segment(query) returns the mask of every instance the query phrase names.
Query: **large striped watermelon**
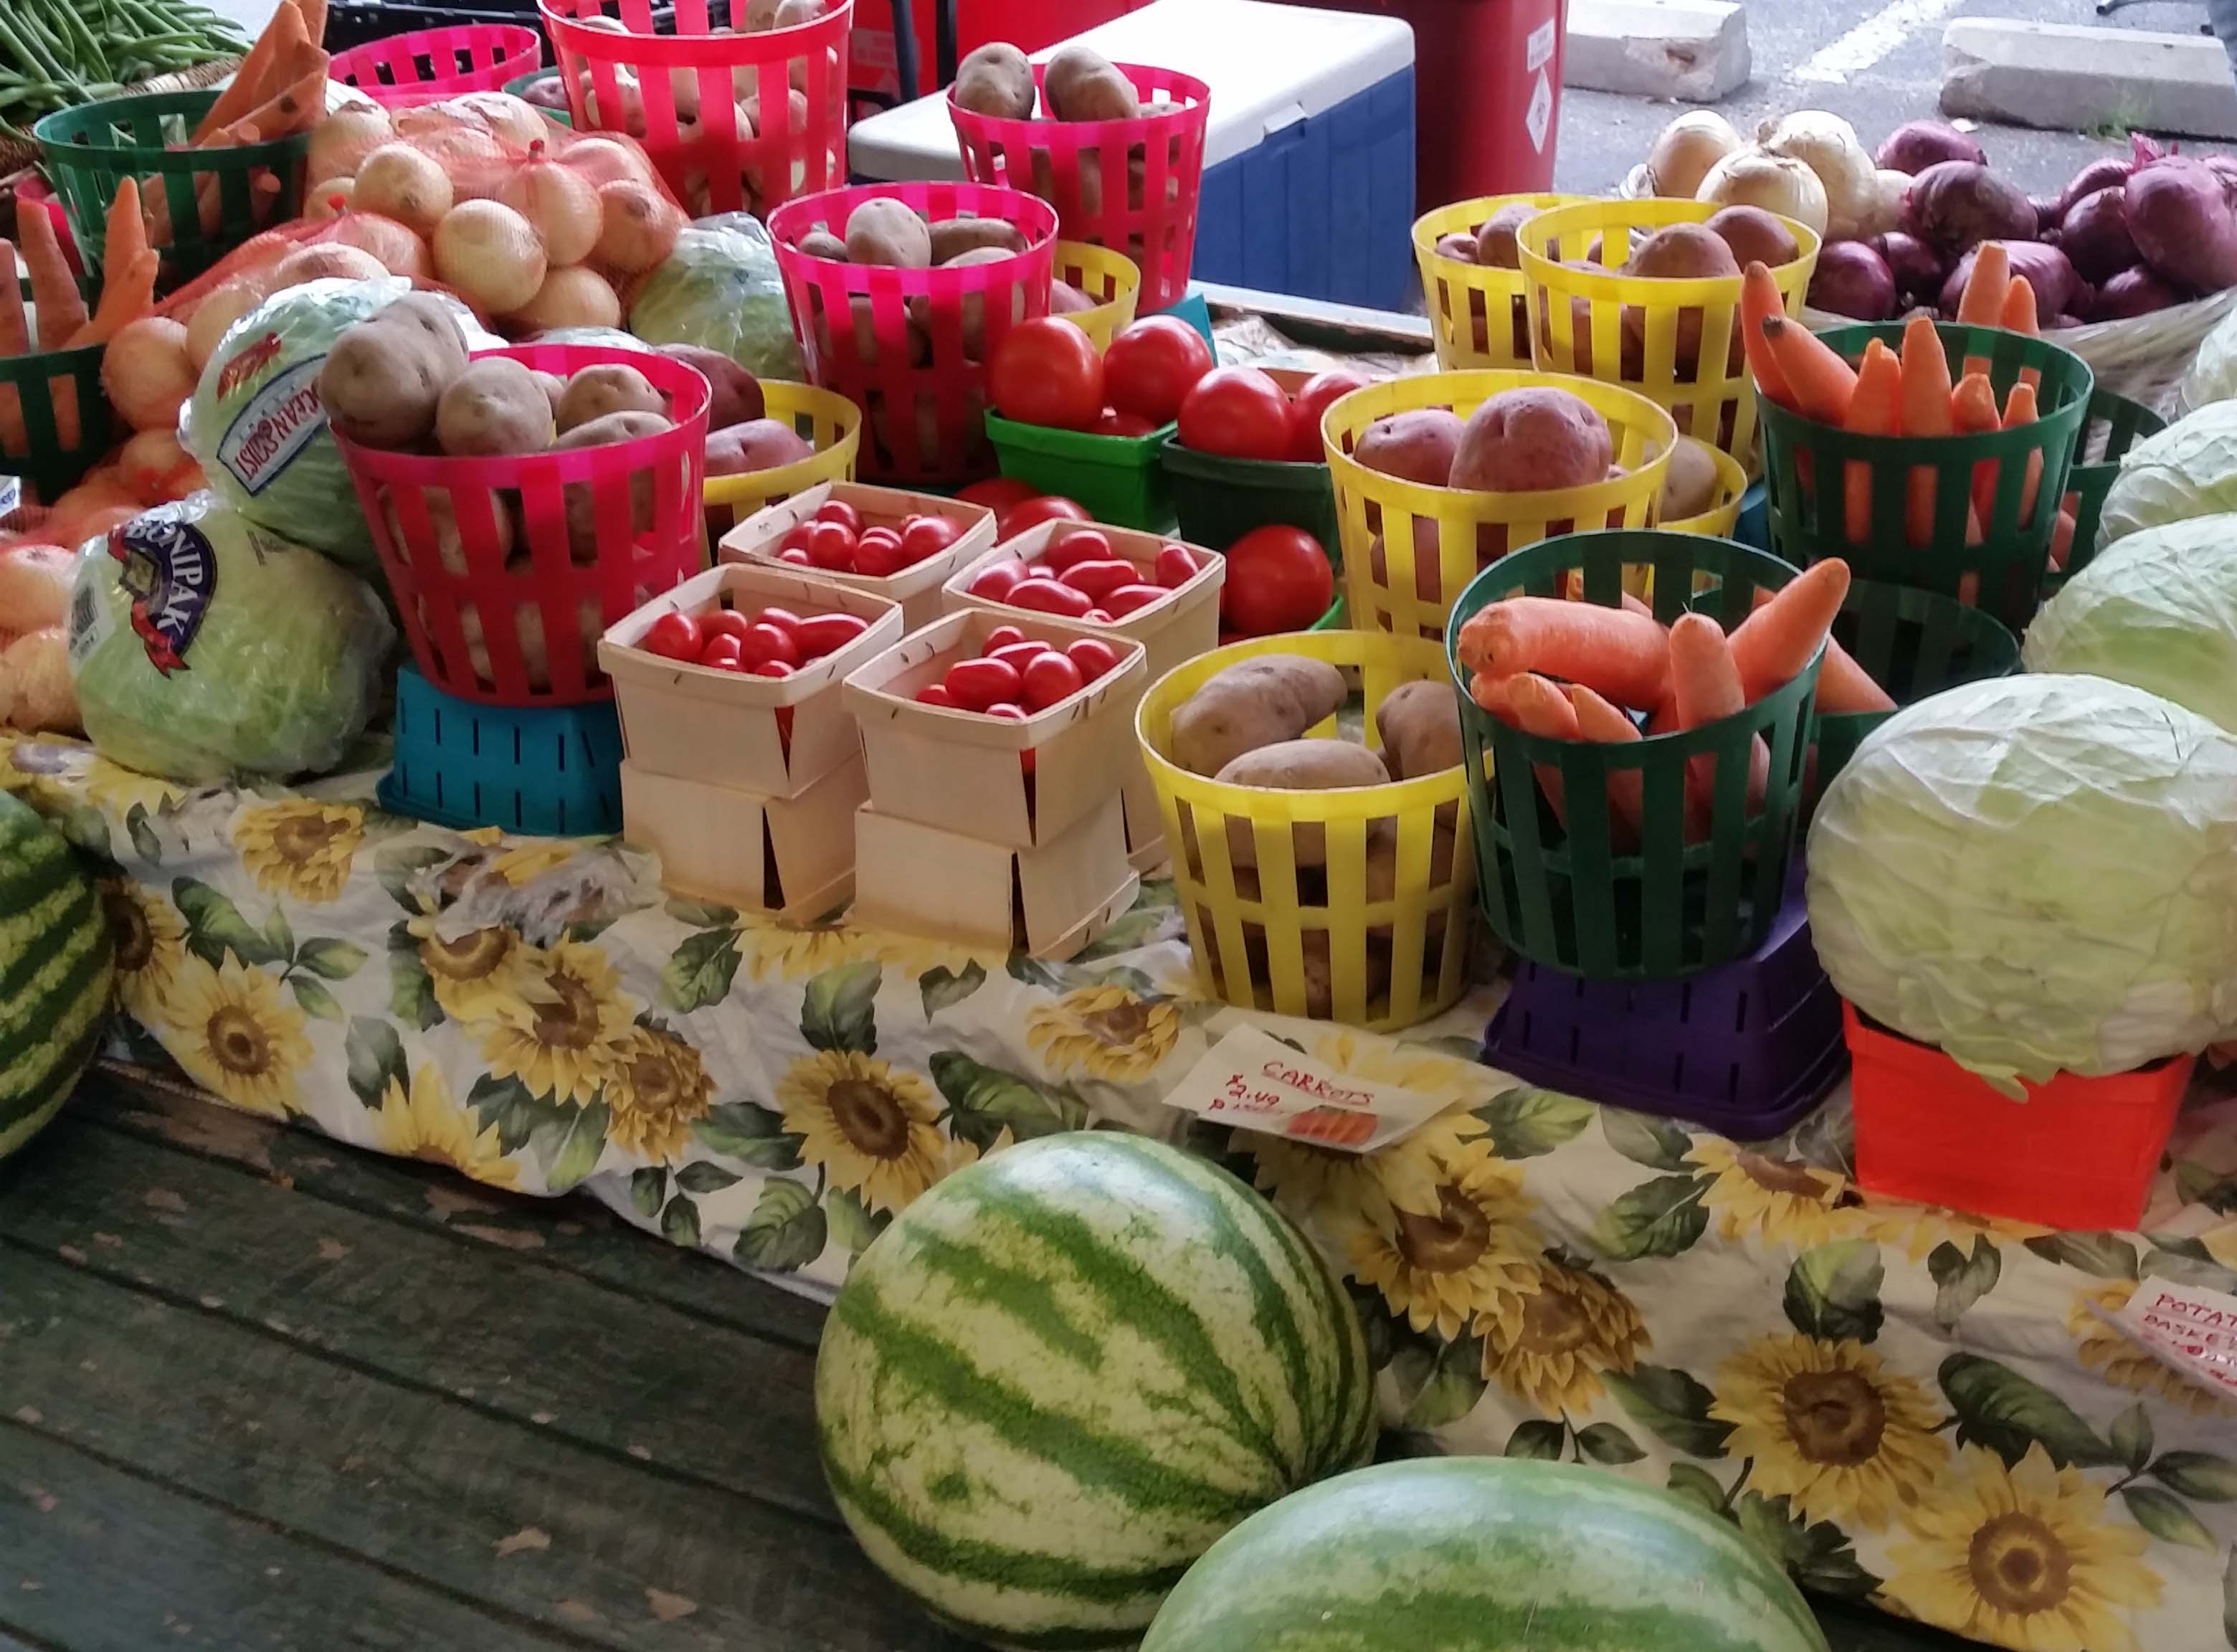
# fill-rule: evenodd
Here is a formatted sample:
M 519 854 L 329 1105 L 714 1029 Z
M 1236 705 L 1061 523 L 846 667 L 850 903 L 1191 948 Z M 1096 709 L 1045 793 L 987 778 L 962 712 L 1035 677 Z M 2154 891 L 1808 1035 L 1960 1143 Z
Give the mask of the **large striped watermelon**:
M 51 1119 L 76 1083 L 98 1043 L 108 1007 L 112 978 L 112 942 L 101 903 L 64 839 L 20 800 L 0 793 L 0 1158 L 6 1157 Z
M 1802 1596 L 1780 1568 L 1730 1525 L 1672 1496 L 1600 1470 L 1522 1459 L 1460 1457 L 1394 1463 L 1344 1476 L 1302 1492 L 1250 1519 L 1219 1542 L 1176 1589 L 1157 1616 L 1140 1652 L 1826 1652 L 1826 1642 Z
M 942 1619 L 1000 1648 L 1132 1647 L 1183 1572 L 1226 1530 L 1294 1490 L 1367 1461 L 1376 1436 L 1370 1378 L 1355 1312 L 1315 1251 L 1259 1196 L 1211 1164 L 1156 1142 L 1115 1133 L 1071 1133 L 1019 1146 L 954 1174 L 910 1206 L 857 1261 L 827 1323 L 816 1372 L 816 1403 L 823 1464 L 839 1506 L 870 1557 Z

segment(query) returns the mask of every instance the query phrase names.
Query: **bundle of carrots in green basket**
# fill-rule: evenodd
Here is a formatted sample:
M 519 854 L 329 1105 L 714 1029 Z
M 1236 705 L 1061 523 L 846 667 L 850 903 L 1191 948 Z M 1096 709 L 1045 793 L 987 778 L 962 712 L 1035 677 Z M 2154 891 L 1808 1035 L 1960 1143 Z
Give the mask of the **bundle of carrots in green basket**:
M 1626 593 L 1619 608 L 1559 597 L 1513 596 L 1490 603 L 1463 623 L 1455 644 L 1475 704 L 1510 726 L 1533 736 L 1574 742 L 1622 743 L 1698 728 L 1740 711 L 1789 683 L 1825 645 L 1815 703 L 1822 712 L 1891 710 L 1894 703 L 1830 635 L 1851 581 L 1846 563 L 1829 558 L 1774 592 L 1759 592 L 1752 612 L 1728 634 L 1711 616 L 1689 611 L 1666 627 L 1642 601 Z M 1718 758 L 1711 753 L 1687 760 L 1686 833 L 1689 843 L 1707 836 Z M 1620 843 L 1636 843 L 1642 817 L 1643 775 L 1619 770 L 1609 777 L 1611 813 Z M 1769 772 L 1769 751 L 1759 735 L 1752 742 L 1747 796 L 1751 813 L 1762 805 Z M 1562 779 L 1553 765 L 1540 764 L 1536 778 L 1556 819 L 1567 823 Z
M 1752 263 L 1743 278 L 1742 333 L 1747 360 L 1760 392 L 1792 412 L 1854 433 L 1877 436 L 1925 437 L 1981 434 L 2032 423 L 2039 415 L 2040 373 L 2024 368 L 1999 408 L 1985 357 L 1969 357 L 1954 383 L 1934 322 L 1923 313 L 1909 320 L 1899 353 L 1876 339 L 1861 361 L 1852 366 L 1799 323 L 1786 317 L 1769 268 Z M 2011 274 L 2008 251 L 2001 242 L 1984 242 L 1980 248 L 1961 302 L 1958 322 L 2040 336 L 2036 297 L 2030 281 Z M 1937 479 L 1930 467 L 1916 466 L 1907 486 L 1905 525 L 1909 543 L 1921 548 L 1932 544 Z M 1871 538 L 1870 466 L 1851 460 L 1844 486 L 1844 531 L 1851 542 L 1862 545 Z M 1990 462 L 1975 466 L 1966 543 L 1979 544 L 1996 493 L 1998 466 Z M 2040 453 L 2029 457 L 2018 525 L 2030 523 L 2036 509 L 2042 464 Z M 2054 539 L 2054 560 L 2061 560 L 2075 530 L 2073 515 L 2062 509 Z

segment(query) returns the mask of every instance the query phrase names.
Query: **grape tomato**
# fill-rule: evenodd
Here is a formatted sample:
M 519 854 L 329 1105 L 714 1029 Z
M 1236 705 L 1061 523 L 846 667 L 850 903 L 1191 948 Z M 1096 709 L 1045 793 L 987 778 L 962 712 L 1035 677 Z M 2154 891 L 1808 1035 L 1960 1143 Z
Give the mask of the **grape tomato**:
M 1085 593 L 1058 579 L 1035 576 L 1022 579 L 1001 599 L 1013 605 L 1070 618 L 1084 618 L 1096 604 Z
M 943 680 L 947 691 L 959 708 L 984 713 L 995 704 L 1013 700 L 1021 687 L 1021 674 L 1006 660 L 980 657 L 959 661 L 948 667 Z
M 1147 584 L 1133 584 L 1118 588 L 1102 598 L 1103 606 L 1114 616 L 1122 618 L 1165 598 L 1171 593 L 1164 586 Z
M 1133 563 L 1114 558 L 1077 563 L 1065 569 L 1060 577 L 1063 582 L 1099 601 L 1118 588 L 1140 582 L 1141 572 Z
M 844 526 L 851 532 L 859 535 L 862 531 L 862 519 L 859 512 L 850 504 L 834 499 L 826 500 L 813 513 L 812 520 L 833 522 Z
M 1118 651 L 1106 643 L 1092 638 L 1080 638 L 1071 643 L 1065 651 L 1067 657 L 1078 671 L 1084 684 L 1092 682 L 1115 670 L 1118 660 Z
M 697 661 L 703 642 L 699 625 L 692 617 L 678 612 L 670 612 L 658 617 L 645 631 L 637 646 L 646 651 L 674 661 Z
M 1021 674 L 1022 703 L 1029 710 L 1037 711 L 1047 709 L 1081 690 L 1084 684 L 1082 673 L 1068 657 L 1052 649 L 1044 651 L 1026 664 Z
M 850 643 L 868 630 L 868 622 L 858 616 L 843 612 L 820 614 L 796 620 L 791 628 L 804 662 L 820 659 Z
M 1178 588 L 1195 577 L 1200 570 L 1193 555 L 1184 546 L 1168 544 L 1159 550 L 1153 564 L 1152 582 L 1167 588 Z

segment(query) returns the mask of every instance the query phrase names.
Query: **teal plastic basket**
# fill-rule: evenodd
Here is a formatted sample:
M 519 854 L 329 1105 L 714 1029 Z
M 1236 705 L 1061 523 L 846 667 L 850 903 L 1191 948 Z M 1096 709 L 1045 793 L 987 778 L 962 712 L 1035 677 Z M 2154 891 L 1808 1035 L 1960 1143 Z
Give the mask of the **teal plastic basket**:
M 618 832 L 622 824 L 619 775 L 624 747 L 617 710 L 612 699 L 556 708 L 513 708 L 465 702 L 437 689 L 408 663 L 398 673 L 393 768 L 377 788 L 380 803 L 390 810 L 460 829 L 489 826 L 533 836 L 594 836 Z

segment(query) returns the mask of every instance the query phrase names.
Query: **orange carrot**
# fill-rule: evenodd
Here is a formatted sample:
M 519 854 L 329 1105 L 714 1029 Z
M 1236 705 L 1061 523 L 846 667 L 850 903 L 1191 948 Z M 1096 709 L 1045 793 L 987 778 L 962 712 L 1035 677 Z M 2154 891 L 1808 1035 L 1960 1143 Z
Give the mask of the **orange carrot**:
M 265 87 L 274 63 L 284 62 L 296 43 L 308 38 L 303 13 L 289 0 L 283 0 L 250 48 L 231 81 L 196 126 L 191 140 L 197 148 L 216 132 L 247 113 L 270 95 Z
M 1895 704 L 1830 632 L 1826 636 L 1815 699 L 1818 709 L 1831 712 L 1893 710 Z M 1759 613 L 1772 601 L 1776 593 L 1759 589 L 1754 595 L 1754 611 Z M 1733 635 L 1735 648 L 1750 622 L 1745 621 Z
M 323 47 L 324 34 L 327 23 L 328 0 L 294 0 L 303 16 L 306 36 L 312 45 Z
M 267 102 L 223 129 L 244 143 L 273 140 L 301 131 L 316 121 L 323 111 L 328 56 L 313 48 L 308 58 L 299 60 L 304 71 Z
M 69 348 L 106 342 L 131 322 L 152 313 L 160 257 L 153 249 L 144 248 L 134 259 L 129 268 L 114 264 L 106 266 L 104 283 L 95 315 L 70 338 Z
M 2070 558 L 2078 525 L 2072 509 L 2062 507 L 2056 516 L 2050 546 L 2050 566 L 2061 570 L 2065 569 Z
M 1995 327 L 2002 325 L 2011 276 L 2009 251 L 2001 241 L 1986 241 L 1976 250 L 1975 265 L 1961 300 L 1957 319 L 1960 325 Z M 1964 363 L 1964 373 L 1987 373 L 1989 366 L 1988 357 L 1969 355 Z
M 0 359 L 29 353 L 32 344 L 16 272 L 16 250 L 12 242 L 0 239 L 0 270 L 4 270 L 4 280 L 0 280 Z
M 22 252 L 29 271 L 33 301 L 36 307 L 39 348 L 45 350 L 60 349 L 87 319 L 85 305 L 59 246 L 50 215 L 42 209 L 18 214 Z
M 1798 410 L 1809 419 L 1837 426 L 1844 422 L 1856 386 L 1856 371 L 1801 324 L 1778 315 L 1764 322 L 1763 335 L 1792 393 Z
M 1877 339 L 1871 340 L 1860 367 L 1844 427 L 1851 433 L 1880 436 L 1895 436 L 1900 426 L 1901 365 L 1897 354 Z M 1851 460 L 1844 465 L 1844 525 L 1849 542 L 1861 545 L 1870 539 L 1871 509 L 1871 466 L 1867 461 Z
M 1745 695 L 1729 639 L 1712 618 L 1690 612 L 1675 620 L 1669 632 L 1673 694 L 1680 728 L 1692 730 L 1739 713 L 1745 707 Z M 1713 816 L 1719 757 L 1712 752 L 1687 759 L 1688 838 L 1706 836 Z M 1752 737 L 1745 807 L 1752 812 L 1760 808 L 1768 783 L 1769 753 L 1760 737 Z
M 142 214 L 142 195 L 137 179 L 129 175 L 121 181 L 111 205 L 104 233 L 103 271 L 129 270 L 142 254 L 150 250 Z
M 2033 337 L 2041 335 L 2036 295 L 2030 281 L 2025 276 L 2014 276 L 2009 287 L 2000 322 L 2006 330 Z M 2039 392 L 2041 380 L 2041 369 L 2029 367 L 2020 369 L 2019 381 Z
M 1919 314 L 1906 325 L 1901 352 L 1900 431 L 1905 436 L 1941 436 L 1951 433 L 1951 383 L 1947 360 L 1937 328 L 1930 316 Z M 1915 466 L 1908 482 L 1907 532 L 1911 545 L 1922 548 L 1933 543 L 1937 492 L 1935 471 L 1930 466 Z
M 1798 407 L 1792 390 L 1764 334 L 1765 324 L 1773 317 L 1784 317 L 1784 302 L 1770 268 L 1759 262 L 1752 262 L 1745 273 L 1740 312 L 1743 346 L 1749 367 L 1764 395 L 1791 409 Z
M 2013 387 L 2008 398 L 2003 427 L 2009 429 L 2035 421 L 2037 416 L 2036 387 L 2023 378 Z M 2036 507 L 2043 469 L 2043 454 L 2038 450 L 2030 453 L 2027 459 L 2018 520 L 2022 527 L 2030 524 Z
M 1464 623 L 1458 641 L 1459 657 L 1464 666 L 1495 678 L 1532 671 L 1586 684 L 1619 704 L 1646 708 L 1660 704 L 1668 693 L 1669 667 L 1666 635 L 1658 621 L 1627 610 L 1557 598 L 1523 596 L 1506 598 L 1483 608 Z
M 1522 732 L 1553 739 L 1574 741 L 1580 738 L 1576 713 L 1561 689 L 1545 677 L 1528 672 L 1493 679 L 1478 674 L 1471 684 L 1471 697 L 1485 710 Z M 1534 765 L 1534 772 L 1557 820 L 1566 823 L 1564 788 L 1558 767 L 1543 763 Z
M 1950 398 L 1953 433 L 1961 435 L 1979 434 L 2000 430 L 2003 426 L 1992 386 L 1984 373 L 1969 371 L 1959 381 Z M 1983 525 L 1993 519 L 1993 507 L 1998 484 L 1999 466 L 1989 459 L 1975 465 L 1971 487 L 1972 507 Z
M 1837 558 L 1822 560 L 1764 600 L 1733 631 L 1727 644 L 1747 704 L 1752 704 L 1785 684 L 1803 670 L 1827 637 L 1849 590 L 1851 573 L 1846 563 Z
M 1580 739 L 1597 743 L 1635 743 L 1642 737 L 1630 717 L 1587 687 L 1573 684 L 1567 691 Z M 1620 846 L 1636 842 L 1643 815 L 1643 772 L 1634 769 L 1612 770 L 1607 777 L 1607 793 Z

